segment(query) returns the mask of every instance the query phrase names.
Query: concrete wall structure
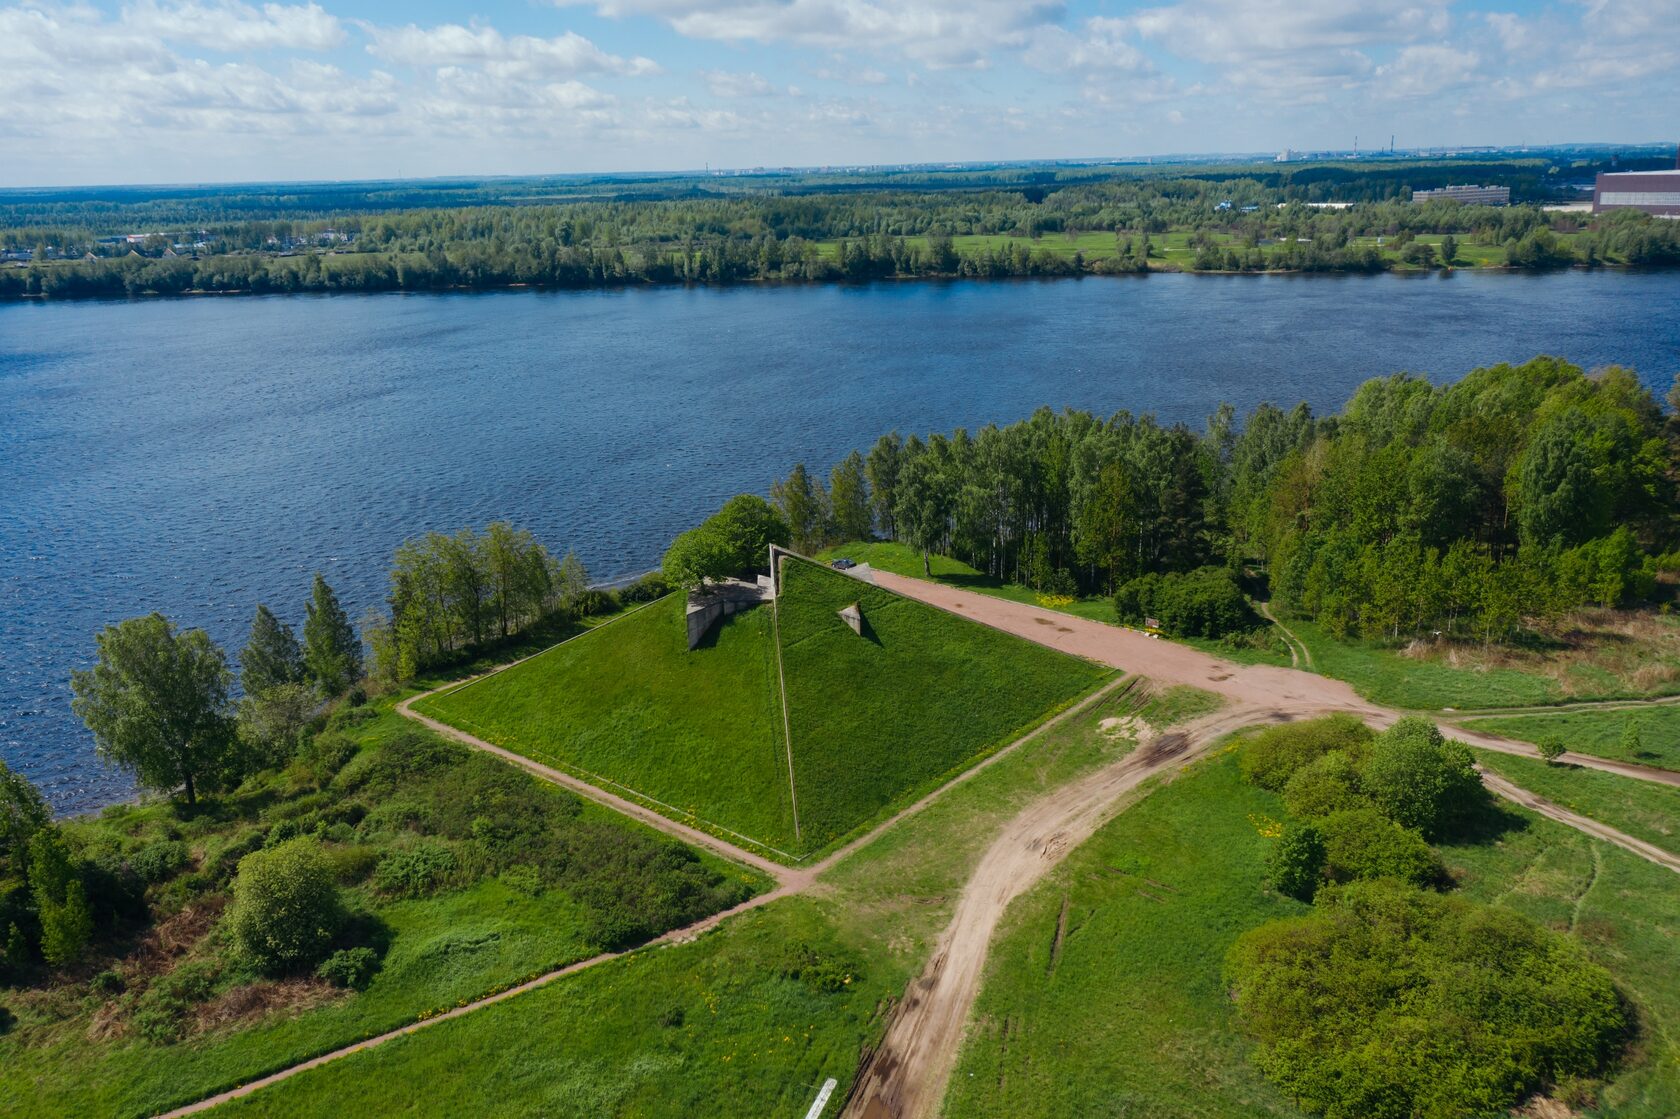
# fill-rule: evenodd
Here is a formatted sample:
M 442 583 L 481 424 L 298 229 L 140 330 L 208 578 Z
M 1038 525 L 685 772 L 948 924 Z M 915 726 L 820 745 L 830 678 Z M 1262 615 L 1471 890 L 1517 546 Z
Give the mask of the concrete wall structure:
M 1492 205 L 1507 205 L 1510 200 L 1510 188 L 1501 186 L 1486 186 L 1463 184 L 1412 192 L 1413 203 L 1423 203 L 1431 201 L 1455 201 L 1465 204 Z
M 739 580 L 729 580 L 707 585 L 704 590 L 697 590 L 689 594 L 686 612 L 688 649 L 693 650 L 713 627 L 723 618 L 768 601 L 773 597 L 768 578 L 756 583 L 749 583 Z

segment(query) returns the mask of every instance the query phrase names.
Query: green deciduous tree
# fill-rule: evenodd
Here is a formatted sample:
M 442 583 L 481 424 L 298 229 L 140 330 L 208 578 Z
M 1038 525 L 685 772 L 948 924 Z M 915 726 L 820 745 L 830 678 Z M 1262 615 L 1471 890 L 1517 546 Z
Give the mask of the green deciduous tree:
M 1312 899 L 1321 881 L 1326 855 L 1324 837 L 1318 828 L 1309 822 L 1289 825 L 1269 851 L 1267 858 L 1267 877 L 1273 888 L 1284 895 L 1305 901 Z
M 315 838 L 301 837 L 245 856 L 239 864 L 228 921 L 234 942 L 256 966 L 268 974 L 288 974 L 312 967 L 327 955 L 344 920 L 344 911 L 331 872 Z
M 42 796 L 29 780 L 0 761 L 0 873 L 12 860 L 20 860 L 32 836 L 50 822 L 50 813 Z
M 873 515 L 870 491 L 865 463 L 861 454 L 854 450 L 832 469 L 830 479 L 829 494 L 834 532 L 840 540 L 869 540 L 873 534 Z
M 1434 723 L 1421 717 L 1405 717 L 1375 739 L 1360 771 L 1361 789 L 1381 811 L 1396 822 L 1432 838 L 1440 836 L 1473 814 L 1486 800 L 1470 751 L 1460 743 L 1446 741 Z
M 71 861 L 69 852 L 56 828 L 44 827 L 34 833 L 29 846 L 29 880 L 41 931 L 40 951 L 50 965 L 63 966 L 74 962 L 82 956 L 92 935 L 93 924 L 83 884 Z
M 349 618 L 332 589 L 320 574 L 315 574 L 304 627 L 303 646 L 304 665 L 309 679 L 317 685 L 325 696 L 336 696 L 348 689 L 361 674 L 361 645 Z
M 106 760 L 129 770 L 147 787 L 167 791 L 184 786 L 189 805 L 196 803 L 199 785 L 214 787 L 231 771 L 236 739 L 227 696 L 232 677 L 224 654 L 201 629 L 178 632 L 168 620 L 156 613 L 107 627 L 97 636 L 98 658 L 94 668 L 72 672 L 73 709 L 93 734 L 97 751 Z
M 278 683 L 257 694 L 244 696 L 237 707 L 238 732 L 246 750 L 247 761 L 252 769 L 282 765 L 296 752 L 305 731 L 319 706 L 319 699 L 311 687 L 301 682 Z
M 827 541 L 830 521 L 829 500 L 819 479 L 813 478 L 802 463 L 796 463 L 786 480 L 774 483 L 771 488 L 772 503 L 788 527 L 793 548 L 808 553 L 816 551 Z
M 259 604 L 254 615 L 248 639 L 239 656 L 241 669 L 240 684 L 246 696 L 258 695 L 277 685 L 301 683 L 305 677 L 301 648 L 291 628 L 279 620 L 266 605 Z

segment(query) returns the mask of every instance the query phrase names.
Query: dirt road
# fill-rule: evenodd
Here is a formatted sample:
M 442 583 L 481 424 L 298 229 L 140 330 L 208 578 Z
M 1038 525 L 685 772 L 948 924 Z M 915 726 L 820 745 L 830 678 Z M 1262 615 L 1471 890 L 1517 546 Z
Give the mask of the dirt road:
M 1403 714 L 1363 699 L 1347 683 L 1293 668 L 1236 665 L 1190 647 L 1151 637 L 1144 633 L 1004 599 L 876 570 L 872 574 L 877 585 L 989 626 L 1079 656 L 1150 678 L 1158 683 L 1191 685 L 1226 696 L 1238 704 L 1281 707 L 1299 715 L 1341 711 L 1353 712 L 1379 728 L 1388 726 Z M 1680 773 L 1570 751 L 1561 758 L 1566 763 L 1640 780 L 1680 787 Z M 1454 737 L 1486 750 L 1539 759 L 1538 749 L 1531 744 L 1447 723 Z
M 851 1119 L 916 1119 L 936 1113 L 954 1064 L 994 932 L 1010 902 L 1031 887 L 1120 810 L 1127 795 L 1153 776 L 1174 774 L 1229 732 L 1283 715 L 1271 708 L 1231 707 L 1185 725 L 1149 735 L 1125 759 L 1077 779 L 1038 800 L 1010 821 L 976 866 L 924 973 L 908 990 L 883 1039 L 859 1074 L 842 1115 Z

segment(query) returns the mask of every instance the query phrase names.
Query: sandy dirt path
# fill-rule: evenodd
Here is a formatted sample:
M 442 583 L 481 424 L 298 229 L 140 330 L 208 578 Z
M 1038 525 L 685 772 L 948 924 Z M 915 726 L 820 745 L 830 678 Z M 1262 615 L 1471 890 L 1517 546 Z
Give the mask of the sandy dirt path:
M 876 570 L 873 577 L 880 586 L 1000 630 L 1167 684 L 1189 684 L 1224 696 L 1239 704 L 1282 707 L 1299 715 L 1337 711 L 1353 712 L 1378 728 L 1389 726 L 1404 713 L 1364 700 L 1345 682 L 1292 668 L 1236 665 L 1192 648 L 1135 631 L 1033 606 Z M 1680 773 L 1569 751 L 1560 759 L 1568 764 L 1680 788 Z M 1442 722 L 1454 737 L 1480 748 L 1536 759 L 1541 755 L 1532 744 Z
M 980 859 L 922 976 L 911 985 L 879 1045 L 859 1073 L 842 1115 L 848 1119 L 918 1119 L 935 1114 L 944 1094 L 980 982 L 993 933 L 1011 901 L 1029 889 L 1124 806 L 1126 795 L 1154 776 L 1174 773 L 1203 754 L 1226 733 L 1284 715 L 1274 710 L 1255 707 L 1231 707 L 1181 726 L 1149 735 L 1126 758 L 1049 793 L 1014 817 Z

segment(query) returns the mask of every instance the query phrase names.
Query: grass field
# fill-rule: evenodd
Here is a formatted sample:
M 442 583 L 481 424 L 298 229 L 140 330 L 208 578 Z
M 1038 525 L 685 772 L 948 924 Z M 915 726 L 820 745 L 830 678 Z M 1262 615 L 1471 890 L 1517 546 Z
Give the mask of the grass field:
M 360 883 L 344 887 L 349 907 L 377 925 L 387 950 L 368 989 L 352 994 L 306 977 L 270 984 L 223 978 L 188 1008 L 184 1038 L 172 1042 L 150 1040 L 136 1027 L 137 1011 L 126 1001 L 188 971 L 230 970 L 215 917 L 226 900 L 225 886 L 181 901 L 178 881 L 164 884 L 159 926 L 104 950 L 78 975 L 49 988 L 0 991 L 0 1000 L 18 1020 L 0 1039 L 0 1113 L 9 1117 L 147 1116 L 491 992 L 602 950 L 592 932 L 600 890 L 584 905 L 563 885 L 532 892 L 491 876 L 425 897 L 391 900 Z M 183 835 L 200 869 L 219 850 L 250 836 L 262 840 L 261 826 L 302 817 L 291 811 L 343 805 L 357 800 L 356 786 L 342 782 L 289 799 L 280 780 L 244 791 L 219 805 L 227 820 L 209 816 L 182 823 L 166 803 L 119 807 L 67 826 L 81 842 L 150 842 L 161 836 Z M 413 771 L 383 795 L 392 821 L 425 820 L 438 798 L 482 796 L 487 788 L 524 790 L 536 808 L 598 834 L 599 842 L 623 849 L 631 839 L 665 845 L 652 831 L 477 754 L 431 776 Z M 376 805 L 362 817 L 368 826 L 329 842 L 337 867 L 414 838 L 380 820 Z M 351 729 L 364 751 L 341 772 L 341 779 L 368 769 L 388 742 L 417 731 L 382 701 L 381 713 Z M 730 901 L 764 887 L 762 879 L 704 856 L 701 862 L 734 882 Z M 124 977 L 117 996 L 87 981 L 101 970 Z M 675 887 L 674 879 L 647 879 L 647 888 Z
M 1246 929 L 1303 907 L 1262 890 L 1263 824 L 1284 817 L 1278 798 L 1241 782 L 1232 753 L 1209 759 L 1113 821 L 1011 909 L 994 948 L 973 1023 L 943 1113 L 949 1119 L 989 1116 L 1141 1115 L 1210 1119 L 1299 1114 L 1249 1066 L 1220 977 L 1225 949 Z M 1577 936 L 1638 1007 L 1642 1035 L 1588 1114 L 1623 1119 L 1669 1119 L 1680 1105 L 1680 973 L 1670 965 L 1680 929 L 1680 896 L 1670 872 L 1534 815 L 1506 809 L 1502 834 L 1492 840 L 1442 849 L 1466 896 L 1519 909 L 1542 923 Z
M 1259 889 L 1266 842 L 1249 818 L 1282 815 L 1276 797 L 1241 782 L 1233 755 L 1209 760 L 1128 810 L 1070 856 L 1043 884 L 1012 906 L 993 948 L 975 1015 L 943 1112 L 950 1119 L 989 1116 L 1137 1116 L 1210 1117 L 1293 1116 L 1300 1114 L 1249 1065 L 1220 976 L 1225 951 L 1242 930 L 1307 908 Z
M 1542 761 L 1477 749 L 1477 761 L 1486 768 L 1566 808 L 1609 825 L 1670 852 L 1680 854 L 1680 789 L 1568 765 L 1550 765 Z
M 795 845 L 769 610 L 751 610 L 723 620 L 710 640 L 691 653 L 687 648 L 683 595 L 673 595 L 501 673 L 418 703 L 420 711 L 527 756 L 567 770 L 619 793 L 627 789 L 657 802 L 662 812 L 780 850 L 792 851 Z
M 1556 735 L 1571 751 L 1680 771 L 1680 704 L 1666 704 L 1633 710 L 1572 710 L 1464 720 L 1467 727 L 1535 743 Z M 1638 750 L 1624 748 L 1623 735 L 1629 722 L 1639 729 L 1640 743 Z
M 1584 1109 L 1586 1115 L 1611 1119 L 1669 1119 L 1680 1114 L 1680 969 L 1674 968 L 1675 946 L 1680 940 L 1680 897 L 1674 874 L 1622 850 L 1526 812 L 1507 810 L 1517 826 L 1492 843 L 1441 847 L 1442 855 L 1467 897 L 1511 907 L 1552 928 L 1575 935 L 1591 957 L 1608 969 L 1635 1007 L 1640 1032 L 1618 1072 L 1598 1094 L 1598 1106 Z
M 784 562 L 778 613 L 803 849 L 823 848 L 1019 735 L 1036 722 L 1113 674 L 1109 670 L 970 622 L 815 565 L 791 559 Z M 836 612 L 855 601 L 865 619 L 862 637 L 852 633 Z
M 885 1025 L 881 1013 L 921 968 L 971 869 L 1003 823 L 1035 798 L 1080 774 L 1123 758 L 1134 743 L 1102 729 L 1104 718 L 1133 713 L 1164 723 L 1206 709 L 1212 698 L 1191 689 L 1172 689 L 1137 706 L 1136 697 L 1114 695 L 1030 740 L 831 869 L 816 894 L 775 902 L 686 944 L 650 950 L 266 1089 L 226 1109 L 229 1115 L 340 1119 L 341 1115 L 472 1114 L 688 1119 L 744 1115 L 803 1115 L 825 1077 L 836 1077 L 844 1094 L 862 1049 Z M 803 944 L 851 969 L 852 982 L 820 995 L 781 974 L 789 949 Z

